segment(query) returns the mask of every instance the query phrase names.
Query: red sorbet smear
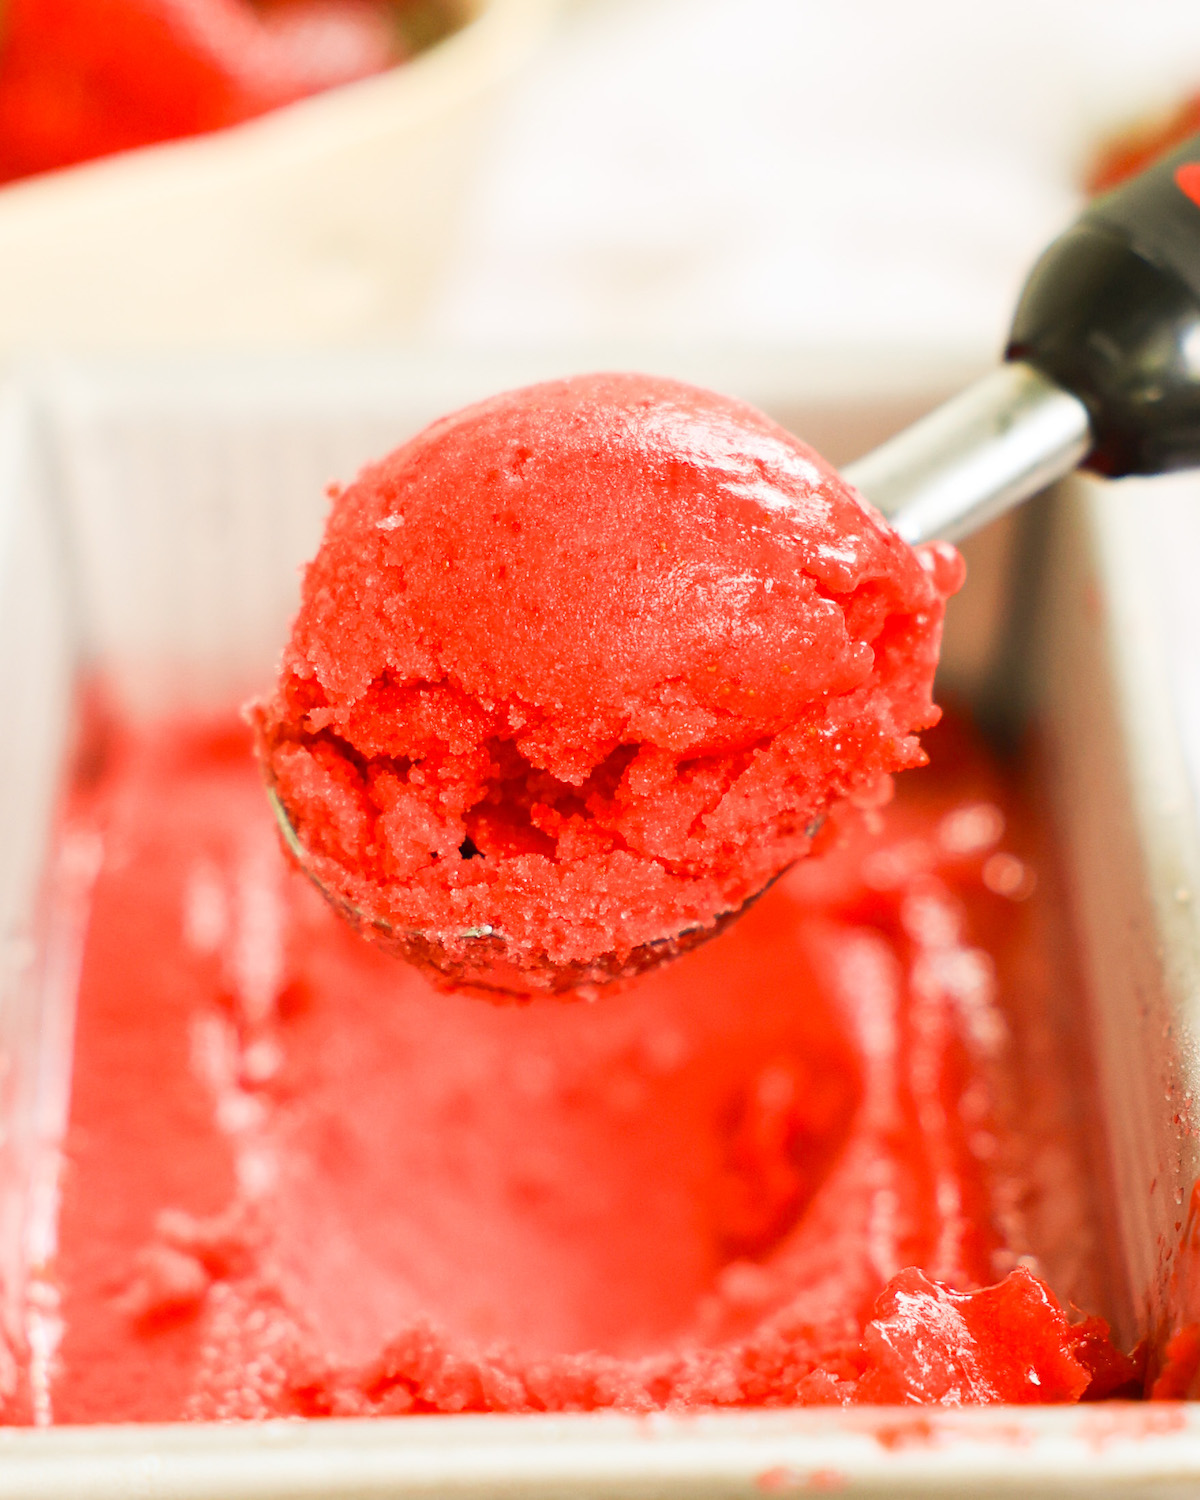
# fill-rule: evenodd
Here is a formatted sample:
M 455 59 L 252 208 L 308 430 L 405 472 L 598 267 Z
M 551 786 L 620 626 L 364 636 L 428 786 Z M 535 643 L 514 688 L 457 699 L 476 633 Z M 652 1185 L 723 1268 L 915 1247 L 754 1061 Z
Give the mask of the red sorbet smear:
M 1070 1401 L 1127 1388 L 1134 1372 L 1097 1318 L 1074 1325 L 1042 1281 L 1020 1266 L 1041 1181 L 1068 1241 L 1086 1243 L 1087 1207 L 1068 1208 L 1083 1171 L 1074 1137 L 1057 1127 L 1040 1162 L 1030 1151 L 1037 1107 L 1025 1104 L 1022 1006 L 1043 1014 L 1062 988 L 1057 929 L 1046 942 L 1044 882 L 1033 895 L 1022 843 L 1002 843 L 1012 796 L 975 751 L 880 814 L 848 817 L 838 846 L 799 865 L 722 937 L 592 1006 L 490 1007 L 434 991 L 419 972 L 360 942 L 281 856 L 241 725 L 178 720 L 114 735 L 85 762 L 61 839 L 63 850 L 102 844 L 83 954 L 56 1260 L 44 1270 L 38 1310 L 61 1319 L 62 1339 L 32 1398 L 56 1422 L 247 1418 L 288 1415 L 678 1408 L 862 1402 Z M 1035 1048 L 1028 1097 L 1073 1098 L 1070 1071 Z M 995 879 L 997 857 L 1027 869 L 1024 885 Z M 29 1411 L 17 1379 L 8 1418 Z
M 319 91 L 377 73 L 400 59 L 394 14 L 384 0 L 279 0 L 262 7 L 240 0 L 5 0 L 0 47 L 0 182 L 148 144 L 223 128 Z
M 945 597 L 962 583 L 962 560 L 945 544 L 911 550 L 815 452 L 747 405 L 673 381 L 633 375 L 592 375 L 509 392 L 436 422 L 335 498 L 273 697 L 256 710 L 260 753 L 318 880 L 370 929 L 384 927 L 404 953 L 460 982 L 516 992 L 573 988 L 634 971 L 675 952 L 671 934 L 705 934 L 809 850 L 818 820 L 841 797 L 885 798 L 889 773 L 925 762 L 913 732 L 937 722 L 931 696 Z

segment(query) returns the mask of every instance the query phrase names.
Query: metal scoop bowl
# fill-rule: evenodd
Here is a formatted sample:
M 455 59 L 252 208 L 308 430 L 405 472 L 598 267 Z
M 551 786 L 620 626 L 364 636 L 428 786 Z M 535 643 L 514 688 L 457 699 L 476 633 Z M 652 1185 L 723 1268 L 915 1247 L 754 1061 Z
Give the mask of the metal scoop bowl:
M 535 995 L 589 997 L 604 987 L 654 969 L 718 935 L 764 892 L 757 892 L 737 908 L 720 913 L 712 923 L 689 927 L 635 947 L 624 955 L 606 954 L 588 963 L 555 961 L 545 954 L 529 954 L 497 928 L 489 926 L 437 933 L 394 925 L 365 913 L 316 875 L 309 856 L 275 787 L 267 786 L 267 796 L 280 834 L 295 863 L 345 922 L 375 946 L 422 969 L 444 987 L 511 1001 L 532 999 Z M 819 821 L 808 832 L 816 833 Z

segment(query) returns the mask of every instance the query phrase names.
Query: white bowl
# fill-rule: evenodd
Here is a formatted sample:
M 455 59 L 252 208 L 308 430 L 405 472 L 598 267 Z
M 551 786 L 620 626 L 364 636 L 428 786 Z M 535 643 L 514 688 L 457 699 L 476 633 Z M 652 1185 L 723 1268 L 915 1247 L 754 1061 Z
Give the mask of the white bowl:
M 386 341 L 408 331 L 424 303 L 445 253 L 488 107 L 541 32 L 554 0 L 474 0 L 467 24 L 440 44 L 386 73 L 329 91 L 219 133 L 141 149 L 18 182 L 0 189 L 0 357 L 21 349 L 245 348 L 352 340 Z

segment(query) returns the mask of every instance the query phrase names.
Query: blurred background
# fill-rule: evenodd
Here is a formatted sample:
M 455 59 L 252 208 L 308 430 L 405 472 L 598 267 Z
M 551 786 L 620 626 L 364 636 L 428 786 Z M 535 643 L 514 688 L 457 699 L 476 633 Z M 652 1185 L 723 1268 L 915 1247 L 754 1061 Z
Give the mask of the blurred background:
M 466 343 L 590 339 L 706 341 L 876 358 L 979 362 L 996 356 L 1020 282 L 1034 257 L 1073 214 L 1101 144 L 1132 122 L 1160 115 L 1200 87 L 1200 8 L 1193 4 L 1020 0 L 994 7 L 924 0 L 576 0 L 507 100 L 487 149 L 449 279 L 431 315 L 437 335 Z
M 690 348 L 767 361 L 804 389 L 948 390 L 996 358 L 1021 279 L 1042 247 L 1072 216 L 1105 148 L 1124 133 L 1153 129 L 1200 90 L 1200 7 L 1191 0 L 1012 0 L 996 8 L 933 0 L 485 0 L 421 9 L 403 37 L 403 63 L 316 25 L 340 0 L 274 0 L 257 14 L 275 24 L 300 5 L 310 32 L 290 39 L 294 78 L 257 33 L 238 32 L 250 0 L 9 0 L 0 55 L 0 153 L 13 180 L 0 191 L 0 358 L 41 351 L 409 346 L 443 358 L 517 353 L 575 365 Z M 181 128 L 205 133 L 47 172 L 38 166 L 165 133 Z M 210 5 L 231 38 L 215 47 L 196 19 Z M 109 86 L 128 101 L 117 125 L 93 101 Z M 73 99 L 79 118 L 73 140 L 60 119 Z M 102 39 L 84 44 L 72 5 Z M 179 102 L 187 86 L 197 91 L 191 125 Z

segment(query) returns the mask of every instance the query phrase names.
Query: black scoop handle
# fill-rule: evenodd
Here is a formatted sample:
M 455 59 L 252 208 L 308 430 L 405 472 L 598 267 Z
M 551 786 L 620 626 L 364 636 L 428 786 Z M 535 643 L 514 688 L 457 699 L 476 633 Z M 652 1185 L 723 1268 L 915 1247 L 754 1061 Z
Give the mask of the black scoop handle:
M 1006 359 L 1026 361 L 1081 400 L 1087 407 L 1095 442 L 1083 466 L 1107 475 L 1155 474 L 1200 464 L 1200 138 L 1198 134 L 1130 181 L 1094 200 L 1074 226 L 1047 249 L 1027 280 L 1012 325 Z

